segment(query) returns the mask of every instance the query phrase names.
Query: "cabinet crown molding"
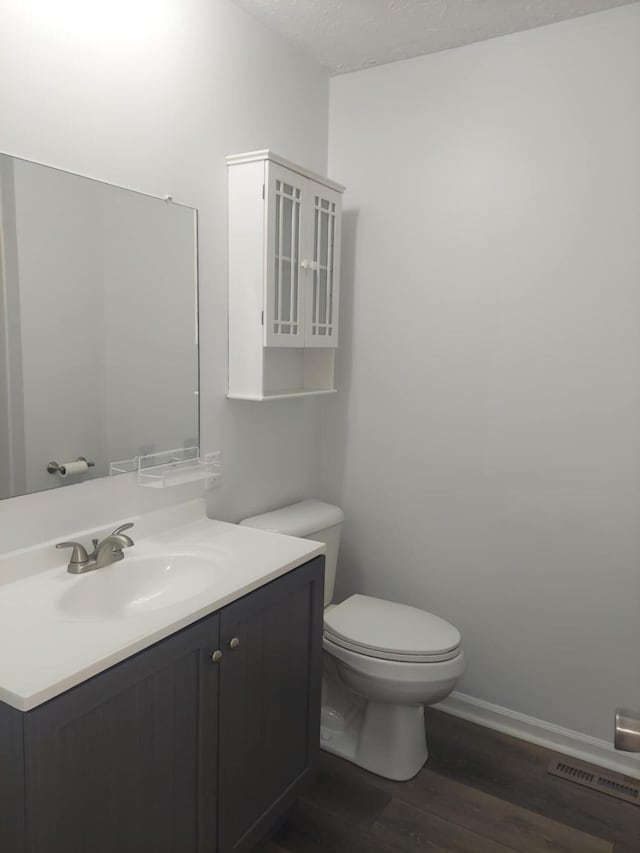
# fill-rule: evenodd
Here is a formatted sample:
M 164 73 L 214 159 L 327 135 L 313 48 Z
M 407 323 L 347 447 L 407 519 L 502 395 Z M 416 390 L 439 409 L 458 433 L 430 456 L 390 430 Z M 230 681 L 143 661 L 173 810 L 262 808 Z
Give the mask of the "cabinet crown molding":
M 326 177 L 314 172 L 279 155 L 269 149 L 265 149 L 231 155 L 226 158 L 228 166 L 240 165 L 248 163 L 268 160 L 294 172 L 304 177 L 312 180 L 340 193 L 345 193 L 345 186 Z

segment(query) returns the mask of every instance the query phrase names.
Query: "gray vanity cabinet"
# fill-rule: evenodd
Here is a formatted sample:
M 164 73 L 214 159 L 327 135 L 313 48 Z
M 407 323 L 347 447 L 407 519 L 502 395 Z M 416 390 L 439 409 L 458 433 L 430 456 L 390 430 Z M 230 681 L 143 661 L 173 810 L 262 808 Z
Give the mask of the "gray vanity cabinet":
M 218 644 L 219 617 L 214 615 L 145 651 L 25 715 L 25 750 L 28 853 L 197 853 L 199 765 L 205 786 L 213 786 L 208 777 L 215 774 L 219 672 L 209 657 Z M 215 797 L 203 818 L 202 832 L 215 839 Z
M 26 853 L 24 786 L 23 733 L 23 714 L 11 707 L 0 703 L 0 852 L 5 853 Z
M 323 605 L 323 557 L 318 559 L 225 608 L 221 613 L 220 718 L 219 770 L 219 853 L 244 853 L 254 845 L 293 801 L 303 783 L 315 768 L 319 752 L 320 705 Z
M 279 820 L 315 767 L 318 758 L 324 558 L 317 558 L 26 714 L 0 704 L 0 852 L 7 853 L 241 853 L 248 850 Z

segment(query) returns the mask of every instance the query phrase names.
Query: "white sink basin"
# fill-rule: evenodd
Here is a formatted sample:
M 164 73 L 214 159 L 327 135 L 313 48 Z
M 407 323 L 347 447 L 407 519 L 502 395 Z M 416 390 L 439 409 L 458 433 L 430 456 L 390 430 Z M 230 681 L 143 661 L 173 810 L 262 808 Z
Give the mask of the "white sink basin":
M 108 618 L 140 615 L 169 607 L 198 595 L 214 585 L 226 571 L 213 561 L 199 556 L 186 554 L 127 557 L 117 563 L 80 576 L 72 588 L 66 591 L 58 600 L 58 609 L 68 616 L 78 619 Z

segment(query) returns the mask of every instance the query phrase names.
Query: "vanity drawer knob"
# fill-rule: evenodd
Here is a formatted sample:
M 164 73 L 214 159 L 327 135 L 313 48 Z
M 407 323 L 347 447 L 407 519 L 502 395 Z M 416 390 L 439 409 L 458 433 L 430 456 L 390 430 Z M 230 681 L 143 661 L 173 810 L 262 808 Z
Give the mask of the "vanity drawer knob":
M 211 658 L 212 662 L 216 663 L 220 661 L 221 660 L 223 655 L 221 651 L 219 650 L 215 650 L 211 656 Z
M 229 645 L 231 649 L 234 649 L 238 648 L 240 644 L 240 640 L 236 637 L 235 637 L 230 641 Z

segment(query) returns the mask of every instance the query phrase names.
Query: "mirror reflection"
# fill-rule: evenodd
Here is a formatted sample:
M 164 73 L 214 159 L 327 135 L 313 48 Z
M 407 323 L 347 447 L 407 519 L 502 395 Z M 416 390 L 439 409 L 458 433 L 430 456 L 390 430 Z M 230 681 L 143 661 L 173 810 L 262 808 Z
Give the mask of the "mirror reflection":
M 5 498 L 109 475 L 113 462 L 198 445 L 197 248 L 195 211 L 191 208 L 23 160 L 0 154 L 0 498 Z

